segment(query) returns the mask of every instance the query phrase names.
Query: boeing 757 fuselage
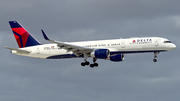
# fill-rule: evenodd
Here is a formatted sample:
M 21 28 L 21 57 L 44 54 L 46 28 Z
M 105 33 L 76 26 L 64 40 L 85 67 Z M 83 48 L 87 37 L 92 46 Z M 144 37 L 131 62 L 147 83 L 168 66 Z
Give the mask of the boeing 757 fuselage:
M 89 65 L 89 63 L 91 68 L 99 66 L 96 62 L 97 59 L 103 59 L 112 61 L 116 62 L 120 62 L 124 60 L 124 54 L 135 53 L 141 53 L 152 52 L 154 53 L 154 57 L 153 61 L 156 62 L 157 60 L 156 58 L 158 53 L 161 52 L 168 51 L 172 50 L 176 48 L 176 45 L 174 44 L 169 40 L 165 38 L 157 37 L 143 37 L 139 38 L 137 37 L 122 39 L 101 40 L 93 41 L 72 42 L 62 42 L 49 39 L 42 29 L 42 31 L 44 38 L 48 41 L 52 42 L 52 44 L 42 44 L 35 39 L 31 34 L 16 21 L 9 21 L 11 27 L 14 35 L 19 47 L 18 49 L 13 48 L 5 47 L 4 48 L 10 49 L 12 53 L 19 55 L 37 58 L 48 59 L 54 59 L 75 58 L 84 58 L 84 62 L 81 63 L 82 66 Z M 90 57 L 94 58 L 93 59 L 93 63 L 90 64 L 87 60 Z

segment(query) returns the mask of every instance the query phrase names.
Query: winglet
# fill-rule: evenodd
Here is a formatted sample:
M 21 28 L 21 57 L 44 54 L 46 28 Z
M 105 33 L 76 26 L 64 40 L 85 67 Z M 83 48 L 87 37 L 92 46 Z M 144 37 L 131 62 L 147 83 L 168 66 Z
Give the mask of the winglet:
M 47 36 L 41 28 L 41 30 L 45 40 L 50 40 Z

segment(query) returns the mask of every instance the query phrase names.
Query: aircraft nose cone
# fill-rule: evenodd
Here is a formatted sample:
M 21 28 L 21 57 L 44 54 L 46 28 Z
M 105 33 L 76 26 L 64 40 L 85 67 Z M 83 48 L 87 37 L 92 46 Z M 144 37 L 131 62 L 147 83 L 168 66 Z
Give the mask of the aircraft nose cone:
M 173 43 L 171 46 L 172 49 L 175 49 L 176 47 L 175 43 L 174 45 Z

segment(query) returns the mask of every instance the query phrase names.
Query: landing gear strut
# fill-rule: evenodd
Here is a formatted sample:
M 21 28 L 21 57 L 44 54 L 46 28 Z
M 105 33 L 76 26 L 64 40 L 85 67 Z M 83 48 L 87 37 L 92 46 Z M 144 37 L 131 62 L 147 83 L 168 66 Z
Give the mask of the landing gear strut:
M 157 54 L 160 52 L 154 52 L 154 57 L 153 62 L 157 62 L 157 58 L 156 60 L 157 56 Z
M 93 58 L 93 63 L 91 64 L 87 61 L 85 59 L 85 62 L 83 62 L 82 61 L 81 66 L 85 66 L 90 64 L 90 66 L 91 68 L 98 67 L 98 63 L 95 63 L 97 59 L 98 58 Z
M 95 63 L 97 59 L 97 58 L 94 57 L 93 60 L 93 64 L 90 64 L 88 61 L 87 62 L 88 54 L 86 53 L 84 53 L 84 61 L 86 62 L 82 62 L 81 65 L 82 66 L 89 65 L 89 63 L 91 68 L 97 67 L 98 65 L 98 63 Z
M 86 53 L 84 53 L 84 61 L 86 62 L 82 62 L 81 65 L 82 66 L 89 65 L 90 64 L 87 60 L 88 57 Z

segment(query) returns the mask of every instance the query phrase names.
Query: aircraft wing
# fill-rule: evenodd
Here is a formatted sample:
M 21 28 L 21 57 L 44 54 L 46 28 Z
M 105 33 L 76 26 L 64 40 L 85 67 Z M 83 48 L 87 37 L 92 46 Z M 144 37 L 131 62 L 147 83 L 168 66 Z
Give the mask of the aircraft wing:
M 68 50 L 66 51 L 69 52 L 71 51 L 77 56 L 87 53 L 86 54 L 93 52 L 95 50 L 93 48 L 89 48 L 75 45 L 63 42 L 52 40 L 50 40 L 44 32 L 45 31 L 41 30 L 43 35 L 45 39 L 53 43 L 56 43 L 58 47 L 60 47 L 62 49 Z
M 16 53 L 27 54 L 29 54 L 31 52 L 29 51 L 18 49 L 8 47 L 4 47 L 4 48 L 14 51 L 16 51 Z

